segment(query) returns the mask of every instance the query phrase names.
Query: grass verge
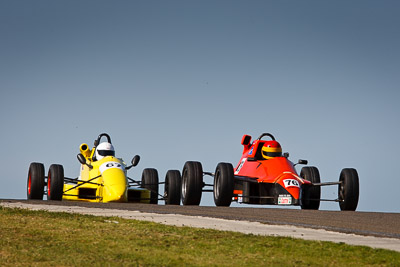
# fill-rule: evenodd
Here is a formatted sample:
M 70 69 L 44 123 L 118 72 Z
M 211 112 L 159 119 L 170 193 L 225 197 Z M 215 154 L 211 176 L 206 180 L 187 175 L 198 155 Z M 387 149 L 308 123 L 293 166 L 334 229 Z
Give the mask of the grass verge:
M 400 253 L 387 250 L 327 242 L 308 241 L 290 238 L 276 237 L 266 237 L 230 232 L 182 227 L 167 226 L 154 223 L 122 219 L 114 217 L 104 217 L 12 209 L 0 207 L 0 266 L 152 266 L 288 266 L 373 266 L 400 266 Z

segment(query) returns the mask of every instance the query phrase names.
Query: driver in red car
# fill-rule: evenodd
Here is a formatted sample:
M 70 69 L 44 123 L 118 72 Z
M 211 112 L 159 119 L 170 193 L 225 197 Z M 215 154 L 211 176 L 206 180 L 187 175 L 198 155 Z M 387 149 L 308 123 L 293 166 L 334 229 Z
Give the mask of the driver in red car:
M 262 149 L 262 155 L 264 159 L 270 159 L 276 157 L 282 157 L 282 149 L 280 144 L 276 141 L 270 140 L 272 141 L 266 141 L 263 146 Z

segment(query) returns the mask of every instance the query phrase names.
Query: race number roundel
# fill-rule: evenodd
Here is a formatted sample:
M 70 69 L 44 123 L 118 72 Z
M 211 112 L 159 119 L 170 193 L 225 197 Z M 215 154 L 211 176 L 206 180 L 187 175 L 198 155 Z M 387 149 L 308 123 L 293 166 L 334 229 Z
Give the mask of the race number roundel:
M 299 182 L 295 179 L 286 179 L 282 182 L 284 182 L 285 188 L 294 187 L 300 188 L 298 187 L 300 187 Z
M 102 173 L 107 170 L 112 168 L 116 168 L 119 169 L 124 170 L 123 165 L 121 163 L 117 162 L 113 162 L 109 161 L 111 162 L 106 162 L 101 165 L 100 168 L 99 167 L 101 173 Z

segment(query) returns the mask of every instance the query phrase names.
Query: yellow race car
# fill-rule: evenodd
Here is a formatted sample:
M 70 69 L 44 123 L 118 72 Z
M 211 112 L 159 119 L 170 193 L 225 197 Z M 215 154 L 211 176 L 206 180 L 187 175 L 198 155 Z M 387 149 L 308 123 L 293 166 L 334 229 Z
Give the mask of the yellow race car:
M 147 168 L 143 170 L 141 181 L 135 181 L 127 176 L 127 170 L 137 165 L 140 159 L 138 155 L 134 156 L 129 167 L 122 159 L 115 157 L 115 151 L 108 134 L 102 132 L 94 142 L 94 146 L 91 150 L 86 143 L 80 144 L 80 152 L 77 157 L 81 165 L 79 178 L 70 178 L 64 177 L 64 170 L 62 165 L 56 164 L 51 165 L 48 172 L 48 176 L 45 176 L 44 165 L 41 163 L 31 163 L 29 168 L 27 186 L 27 199 L 43 199 L 43 195 L 47 195 L 47 200 L 75 200 L 91 202 L 136 202 L 158 204 L 159 196 L 169 204 L 180 204 L 180 195 L 181 177 L 176 175 L 167 175 L 164 195 L 159 195 L 159 181 L 157 169 Z M 100 142 L 102 137 L 107 138 L 106 142 Z

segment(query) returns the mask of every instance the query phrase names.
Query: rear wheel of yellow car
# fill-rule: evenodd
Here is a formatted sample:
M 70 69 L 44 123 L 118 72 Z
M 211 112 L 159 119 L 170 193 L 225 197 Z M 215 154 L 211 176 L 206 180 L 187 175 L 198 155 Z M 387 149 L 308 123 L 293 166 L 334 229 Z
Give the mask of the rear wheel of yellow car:
M 183 205 L 199 205 L 201 201 L 203 184 L 203 173 L 202 166 L 200 162 L 193 161 L 189 161 L 185 163 L 182 174 L 182 201 Z
M 37 199 L 41 200 L 43 199 L 44 189 L 44 165 L 40 163 L 31 163 L 29 169 L 28 173 L 27 188 L 27 198 L 30 199 Z
M 151 168 L 147 168 L 143 170 L 141 183 L 141 187 L 147 189 L 151 192 L 150 195 L 150 203 L 153 204 L 157 204 L 158 202 L 158 195 L 159 191 L 158 186 L 159 182 L 158 173 L 156 169 Z
M 180 171 L 176 170 L 169 170 L 166 175 L 164 191 L 165 204 L 168 205 L 180 205 L 181 193 L 181 187 L 182 181 Z
M 50 166 L 48 174 L 47 183 L 47 199 L 50 200 L 58 200 L 58 201 L 62 200 L 63 193 L 64 179 L 64 170 L 62 165 L 54 164 Z

